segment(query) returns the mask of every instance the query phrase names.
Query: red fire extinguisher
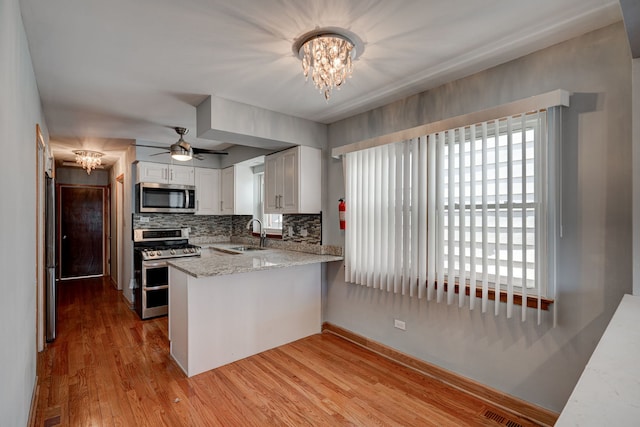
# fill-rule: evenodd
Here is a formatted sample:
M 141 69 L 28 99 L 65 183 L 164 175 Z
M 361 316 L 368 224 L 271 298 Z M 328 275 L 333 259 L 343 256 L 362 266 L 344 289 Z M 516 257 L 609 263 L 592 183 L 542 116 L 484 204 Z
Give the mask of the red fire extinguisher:
M 339 218 L 340 228 L 341 230 L 345 230 L 346 226 L 346 205 L 345 200 L 341 198 L 339 201 L 338 209 L 339 211 Z

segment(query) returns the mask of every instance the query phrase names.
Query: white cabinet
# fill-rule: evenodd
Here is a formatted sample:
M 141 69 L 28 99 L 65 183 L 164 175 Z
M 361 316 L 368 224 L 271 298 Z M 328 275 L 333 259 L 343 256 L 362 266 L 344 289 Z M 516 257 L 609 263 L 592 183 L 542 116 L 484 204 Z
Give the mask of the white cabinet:
M 298 146 L 293 148 L 266 156 L 265 161 L 265 213 L 277 214 L 282 213 L 302 213 L 307 214 L 320 213 L 321 209 L 321 151 L 312 147 Z
M 195 172 L 196 200 L 196 215 L 216 215 L 220 214 L 220 176 L 221 174 L 219 169 L 197 168 L 194 168 Z
M 195 185 L 194 167 L 175 165 L 169 165 L 168 169 L 169 183 L 187 185 Z
M 253 173 L 250 166 L 241 163 L 222 169 L 221 174 L 220 208 L 221 214 L 228 215 L 253 215 Z
M 146 162 L 138 162 L 137 167 L 137 178 L 136 182 L 160 183 L 164 183 L 186 185 L 195 185 L 194 167 L 188 166 L 161 164 Z

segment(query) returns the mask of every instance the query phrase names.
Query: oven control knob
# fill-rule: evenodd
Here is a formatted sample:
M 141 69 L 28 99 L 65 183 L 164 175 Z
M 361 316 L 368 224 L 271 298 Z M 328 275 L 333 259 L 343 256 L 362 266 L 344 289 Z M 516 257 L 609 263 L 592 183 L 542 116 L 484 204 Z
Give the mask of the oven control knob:
M 177 252 L 173 249 L 171 249 L 170 252 L 171 255 L 175 255 L 176 253 Z
M 183 253 L 188 253 L 188 248 L 185 248 L 183 251 Z
M 157 256 L 161 256 L 162 254 L 163 253 L 159 250 L 155 252 L 157 253 L 156 254 Z

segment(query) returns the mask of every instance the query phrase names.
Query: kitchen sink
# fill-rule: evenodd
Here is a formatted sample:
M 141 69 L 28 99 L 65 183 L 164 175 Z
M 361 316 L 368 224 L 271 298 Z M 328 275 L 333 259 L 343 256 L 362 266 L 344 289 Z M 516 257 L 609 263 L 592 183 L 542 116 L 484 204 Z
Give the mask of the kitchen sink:
M 243 253 L 265 250 L 268 249 L 263 247 L 244 245 L 229 247 L 219 247 L 215 246 L 210 248 L 212 250 L 233 255 L 240 255 Z
M 233 247 L 229 248 L 230 250 L 242 252 L 253 251 L 265 250 L 266 248 L 254 246 L 236 246 L 238 247 Z

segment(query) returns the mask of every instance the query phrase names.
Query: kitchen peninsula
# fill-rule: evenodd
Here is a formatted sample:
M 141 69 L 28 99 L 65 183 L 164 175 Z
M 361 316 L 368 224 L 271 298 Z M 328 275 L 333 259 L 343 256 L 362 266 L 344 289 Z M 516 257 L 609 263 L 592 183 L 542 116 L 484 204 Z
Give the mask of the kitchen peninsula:
M 321 263 L 342 260 L 339 256 L 314 254 L 269 248 L 257 250 L 241 251 L 231 249 L 242 245 L 235 244 L 203 248 L 201 258 L 173 260 L 169 264 L 169 334 L 171 355 L 189 377 L 258 353 L 320 332 L 321 326 Z

